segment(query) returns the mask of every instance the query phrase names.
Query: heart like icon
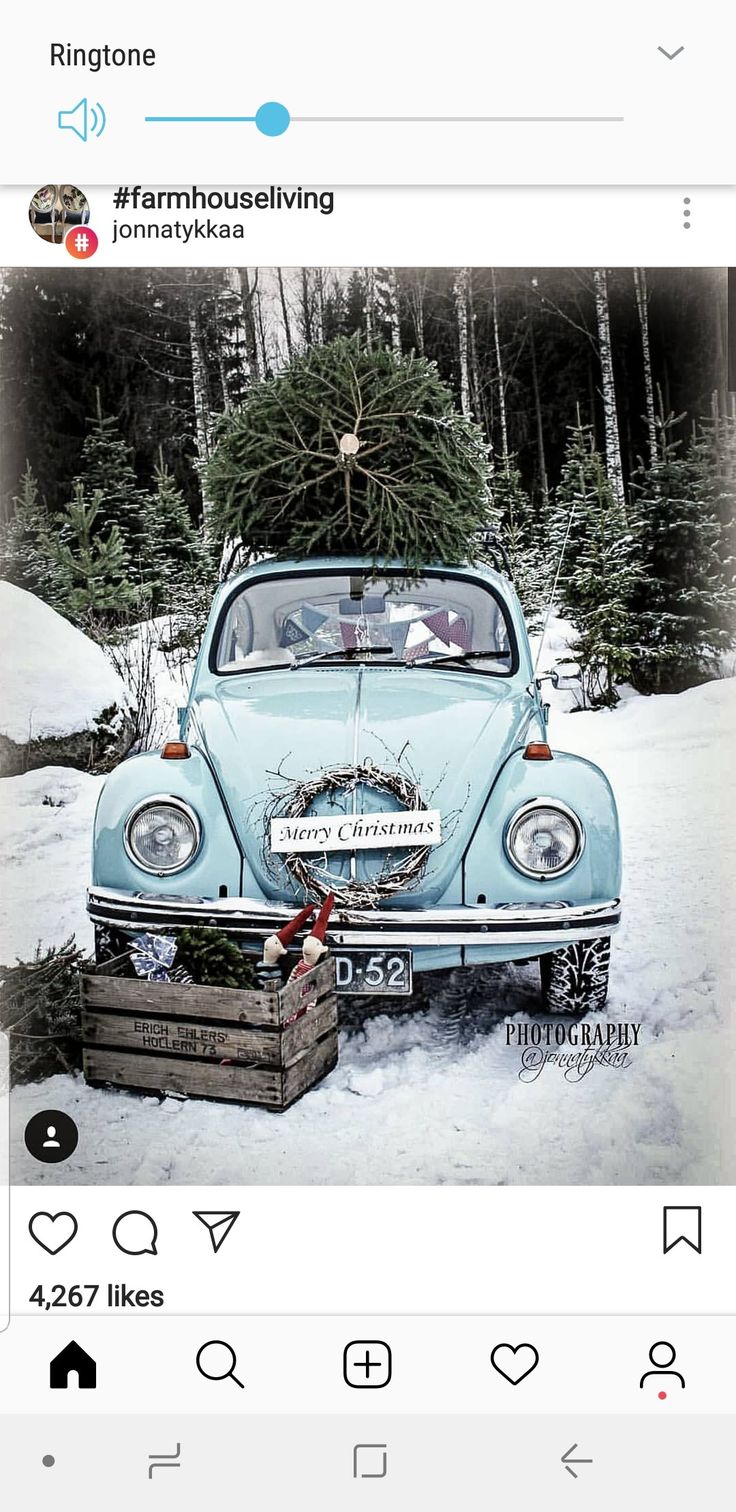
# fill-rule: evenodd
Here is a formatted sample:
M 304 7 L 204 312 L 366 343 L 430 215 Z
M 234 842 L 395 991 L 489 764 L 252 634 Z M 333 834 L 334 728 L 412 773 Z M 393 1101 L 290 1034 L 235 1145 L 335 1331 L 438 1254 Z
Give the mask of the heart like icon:
M 526 1378 L 536 1367 L 539 1362 L 539 1354 L 535 1346 L 525 1343 L 514 1346 L 503 1342 L 494 1348 L 490 1356 L 492 1367 L 514 1386 Z
M 55 1214 L 41 1212 L 33 1215 L 29 1223 L 29 1231 L 34 1241 L 51 1255 L 56 1255 L 73 1241 L 78 1231 L 78 1224 L 74 1215 L 68 1212 L 62 1212 Z

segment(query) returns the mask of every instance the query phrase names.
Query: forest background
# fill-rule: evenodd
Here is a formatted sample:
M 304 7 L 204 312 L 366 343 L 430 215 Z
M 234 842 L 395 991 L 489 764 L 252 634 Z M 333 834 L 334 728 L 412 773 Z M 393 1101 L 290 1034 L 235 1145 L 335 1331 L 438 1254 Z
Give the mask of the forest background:
M 34 592 L 114 651 L 135 624 L 167 613 L 177 620 L 173 636 L 186 651 L 197 640 L 217 578 L 221 550 L 207 489 L 207 469 L 224 426 L 258 386 L 283 372 L 297 354 L 343 337 L 432 360 L 462 413 L 481 430 L 489 459 L 488 520 L 505 542 L 531 627 L 539 625 L 557 575 L 554 606 L 574 626 L 583 704 L 614 707 L 624 681 L 644 692 L 676 691 L 729 670 L 734 627 L 736 411 L 726 388 L 726 282 L 723 270 L 651 269 L 230 269 L 11 270 L 0 283 L 0 364 L 4 443 L 0 476 L 0 576 Z

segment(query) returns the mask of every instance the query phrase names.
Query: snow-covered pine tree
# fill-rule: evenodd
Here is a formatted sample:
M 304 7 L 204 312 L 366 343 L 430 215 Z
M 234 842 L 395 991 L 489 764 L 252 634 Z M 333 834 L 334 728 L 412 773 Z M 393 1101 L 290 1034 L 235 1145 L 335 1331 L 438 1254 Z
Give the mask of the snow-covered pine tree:
M 632 603 L 637 620 L 638 648 L 631 679 L 642 692 L 676 692 L 716 674 L 719 656 L 732 645 L 735 601 L 731 549 L 727 544 L 725 511 L 733 504 L 733 488 L 719 471 L 714 429 L 700 429 L 685 450 L 676 432 L 684 417 L 665 413 L 659 398 L 657 461 L 651 466 L 640 466 L 632 481 L 638 533 L 641 539 L 643 574 Z
M 725 587 L 733 588 L 736 584 L 736 398 L 731 394 L 729 413 L 719 414 L 716 393 L 712 416 L 700 429 L 699 447 L 705 447 L 707 456 L 704 461 L 712 480 L 713 502 L 720 529 L 719 555 L 722 566 Z
M 578 636 L 570 650 L 581 666 L 585 701 L 592 707 L 614 707 L 620 699 L 615 686 L 629 677 L 636 653 L 636 623 L 631 609 L 633 595 L 640 580 L 639 547 L 595 443 L 591 427 L 583 425 L 579 422 L 571 428 L 561 477 L 551 515 L 550 542 L 555 562 L 563 552 L 559 583 L 559 611 L 572 621 Z
M 209 598 L 216 578 L 215 562 L 203 535 L 192 523 L 182 491 L 160 457 L 154 478 L 155 490 L 145 504 L 144 519 L 149 547 L 151 600 L 154 613 L 180 611 L 186 616 L 193 610 L 199 611 L 204 592 Z
M 519 597 L 530 630 L 534 631 L 540 629 L 547 594 L 552 576 L 550 551 L 546 536 L 535 517 L 531 501 L 523 485 L 516 458 L 510 455 L 507 468 L 496 470 L 490 484 L 492 522 L 507 550 L 511 564 L 515 589 Z
M 103 500 L 99 492 L 87 499 L 82 483 L 78 481 L 64 512 L 44 538 L 44 545 L 51 576 L 49 600 L 53 607 L 75 622 L 93 630 L 115 624 L 136 609 L 142 590 L 131 581 L 125 544 L 117 524 L 111 524 L 105 534 L 98 528 Z
M 90 419 L 88 432 L 83 443 L 80 469 L 72 484 L 75 499 L 81 487 L 83 499 L 98 501 L 95 516 L 95 533 L 99 534 L 115 527 L 119 533 L 132 575 L 139 583 L 146 580 L 149 564 L 145 517 L 147 496 L 139 486 L 131 461 L 130 450 L 120 435 L 116 418 L 103 414 L 98 390 L 96 412 Z
M 28 461 L 21 477 L 18 492 L 13 498 L 13 514 L 0 535 L 0 577 L 46 599 L 50 588 L 50 576 L 48 560 L 44 546 L 44 539 L 49 527 L 49 514 L 40 499 L 36 478 Z

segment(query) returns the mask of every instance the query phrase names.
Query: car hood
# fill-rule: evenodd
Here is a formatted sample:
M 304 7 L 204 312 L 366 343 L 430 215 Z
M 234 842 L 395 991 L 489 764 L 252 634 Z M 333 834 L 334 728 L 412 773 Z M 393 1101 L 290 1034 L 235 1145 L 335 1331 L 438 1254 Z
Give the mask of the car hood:
M 372 761 L 374 766 L 408 776 L 419 785 L 424 802 L 442 815 L 442 844 L 433 848 L 420 886 L 410 893 L 415 902 L 431 904 L 451 889 L 446 901 L 461 902 L 460 862 L 494 781 L 511 752 L 524 743 L 535 705 L 527 692 L 507 680 L 460 670 L 360 667 L 263 671 L 221 679 L 212 692 L 195 698 L 195 725 L 217 778 L 249 865 L 267 897 L 294 896 L 277 858 L 269 862 L 268 819 L 275 800 L 288 793 L 289 787 L 333 767 Z M 400 806 L 391 798 L 364 785 L 358 789 L 357 807 L 360 812 L 386 811 Z M 385 864 L 386 851 L 357 851 L 357 876 L 368 876 Z M 309 812 L 325 811 L 328 800 L 319 798 Z M 337 857 L 337 868 L 347 874 L 348 856 Z M 406 905 L 406 894 L 391 901 Z

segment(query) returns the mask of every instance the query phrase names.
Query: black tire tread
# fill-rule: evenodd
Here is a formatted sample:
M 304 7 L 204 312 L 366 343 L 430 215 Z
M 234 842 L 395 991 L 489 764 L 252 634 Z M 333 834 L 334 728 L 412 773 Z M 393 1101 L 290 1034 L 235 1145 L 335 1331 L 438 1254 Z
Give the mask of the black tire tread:
M 575 943 L 540 957 L 540 966 L 542 997 L 545 1010 L 550 1013 L 579 1017 L 588 1012 L 600 1011 L 604 1007 L 608 992 L 610 953 L 610 938 L 603 937 Z

